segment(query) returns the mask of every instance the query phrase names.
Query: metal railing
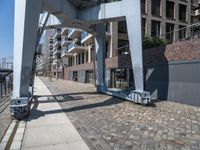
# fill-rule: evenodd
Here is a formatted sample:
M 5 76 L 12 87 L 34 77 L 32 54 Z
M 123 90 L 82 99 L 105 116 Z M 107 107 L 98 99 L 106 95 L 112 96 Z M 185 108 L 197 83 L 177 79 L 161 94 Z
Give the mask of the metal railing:
M 0 99 L 2 99 L 4 97 L 9 95 L 12 91 L 13 87 L 13 83 L 12 76 L 11 75 L 7 77 L 2 81 L 0 83 Z
M 74 43 L 70 43 L 68 46 L 68 50 L 69 50 L 75 46 Z
M 192 4 L 198 5 L 200 2 L 200 0 L 192 0 Z
M 91 35 L 87 32 L 82 32 L 81 35 L 81 40 L 85 39 L 88 35 Z
M 200 38 L 200 23 L 195 23 L 197 24 L 190 25 L 176 30 L 169 32 L 166 33 L 159 36 L 156 36 L 162 39 L 164 39 L 168 40 L 168 41 L 173 43 L 174 42 L 182 41 L 191 39 L 195 39 Z

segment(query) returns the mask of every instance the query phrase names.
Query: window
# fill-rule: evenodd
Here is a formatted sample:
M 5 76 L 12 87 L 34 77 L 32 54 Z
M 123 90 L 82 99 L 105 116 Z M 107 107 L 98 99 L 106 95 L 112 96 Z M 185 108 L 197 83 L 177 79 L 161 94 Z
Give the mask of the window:
M 127 28 L 126 21 L 119 21 L 118 24 L 118 33 L 127 33 Z
M 160 34 L 160 22 L 158 21 L 153 21 L 152 19 L 151 26 L 151 36 L 153 37 L 161 35 Z
M 182 29 L 180 30 L 179 31 L 179 40 L 184 40 L 186 37 L 186 30 L 185 26 L 181 26 L 180 24 L 179 29 Z
M 167 23 L 166 26 L 166 39 L 170 41 L 174 41 L 173 40 L 174 32 L 173 34 L 174 28 L 174 24 Z
M 82 62 L 80 63 L 84 64 L 84 59 L 85 59 L 84 55 L 84 51 L 81 56 L 82 56 L 82 60 L 81 58 Z
M 175 17 L 174 12 L 174 2 L 168 1 L 166 1 L 166 17 L 169 19 L 175 19 L 175 18 L 174 15 Z
M 152 1 L 151 5 L 151 9 L 153 17 L 154 16 L 159 16 L 160 17 L 161 16 L 160 12 L 161 4 L 161 0 L 152 0 L 151 3 Z
M 78 54 L 78 64 L 82 63 L 81 62 L 81 54 Z
M 142 18 L 142 35 L 144 36 L 146 33 L 146 19 Z
M 179 20 L 183 22 L 186 22 L 187 6 L 185 5 L 180 4 L 179 7 Z
M 120 40 L 122 39 L 118 40 L 118 55 L 124 55 L 129 53 L 129 41 L 125 40 Z
M 146 12 L 146 0 L 141 0 L 141 10 L 143 14 L 146 14 L 147 10 Z
M 107 40 L 105 46 L 106 47 L 106 51 L 105 58 L 109 58 L 109 42 Z

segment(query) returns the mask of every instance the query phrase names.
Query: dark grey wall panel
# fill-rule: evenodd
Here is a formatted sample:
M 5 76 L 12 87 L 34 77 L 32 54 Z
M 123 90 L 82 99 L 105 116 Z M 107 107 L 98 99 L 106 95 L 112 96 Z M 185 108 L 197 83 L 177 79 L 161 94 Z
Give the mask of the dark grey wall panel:
M 151 92 L 152 97 L 165 100 L 169 100 L 192 105 L 200 106 L 200 61 L 198 60 L 196 61 L 189 61 L 173 62 L 160 64 L 156 64 L 146 65 L 146 90 Z

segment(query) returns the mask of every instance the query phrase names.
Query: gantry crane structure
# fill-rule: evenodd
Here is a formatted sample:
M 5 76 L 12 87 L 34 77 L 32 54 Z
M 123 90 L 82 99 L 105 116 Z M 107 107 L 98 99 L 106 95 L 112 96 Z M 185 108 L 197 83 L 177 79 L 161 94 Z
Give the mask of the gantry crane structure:
M 107 0 L 15 0 L 14 41 L 14 81 L 13 96 L 11 100 L 11 113 L 14 118 L 19 119 L 27 115 L 29 111 L 30 102 L 29 100 L 32 94 L 30 89 L 33 85 L 35 66 L 35 59 L 38 43 L 39 45 L 39 40 L 42 34 L 45 29 L 66 27 L 71 28 L 79 28 L 93 34 L 95 43 L 96 55 L 96 79 L 97 91 L 100 92 L 107 93 L 107 88 L 105 82 L 105 22 L 118 21 L 126 20 L 130 45 L 130 51 L 133 71 L 135 86 L 135 90 L 130 93 L 129 97 L 131 101 L 139 103 L 146 104 L 150 102 L 150 93 L 145 91 L 144 90 L 143 68 L 142 53 L 141 17 L 141 0 L 125 0 L 110 2 Z

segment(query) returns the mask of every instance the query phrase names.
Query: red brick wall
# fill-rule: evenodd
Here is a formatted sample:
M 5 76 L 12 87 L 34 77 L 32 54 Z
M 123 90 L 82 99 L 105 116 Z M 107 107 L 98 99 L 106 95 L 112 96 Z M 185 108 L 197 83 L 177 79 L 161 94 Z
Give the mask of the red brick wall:
M 144 64 L 160 63 L 164 62 L 177 61 L 200 59 L 200 39 L 193 39 L 195 40 L 191 40 L 180 42 L 175 43 L 165 46 L 167 47 L 160 47 L 148 49 L 144 49 L 143 52 L 143 56 Z M 119 56 L 106 59 L 106 68 L 114 68 L 131 67 L 131 60 L 130 55 L 121 55 L 123 56 Z
M 165 46 L 167 47 L 162 47 L 149 49 L 145 49 L 143 52 L 144 61 L 146 64 L 157 63 L 155 62 L 175 61 L 179 61 L 196 59 L 200 59 L 200 39 L 193 39 L 195 40 L 190 40 L 176 43 Z

